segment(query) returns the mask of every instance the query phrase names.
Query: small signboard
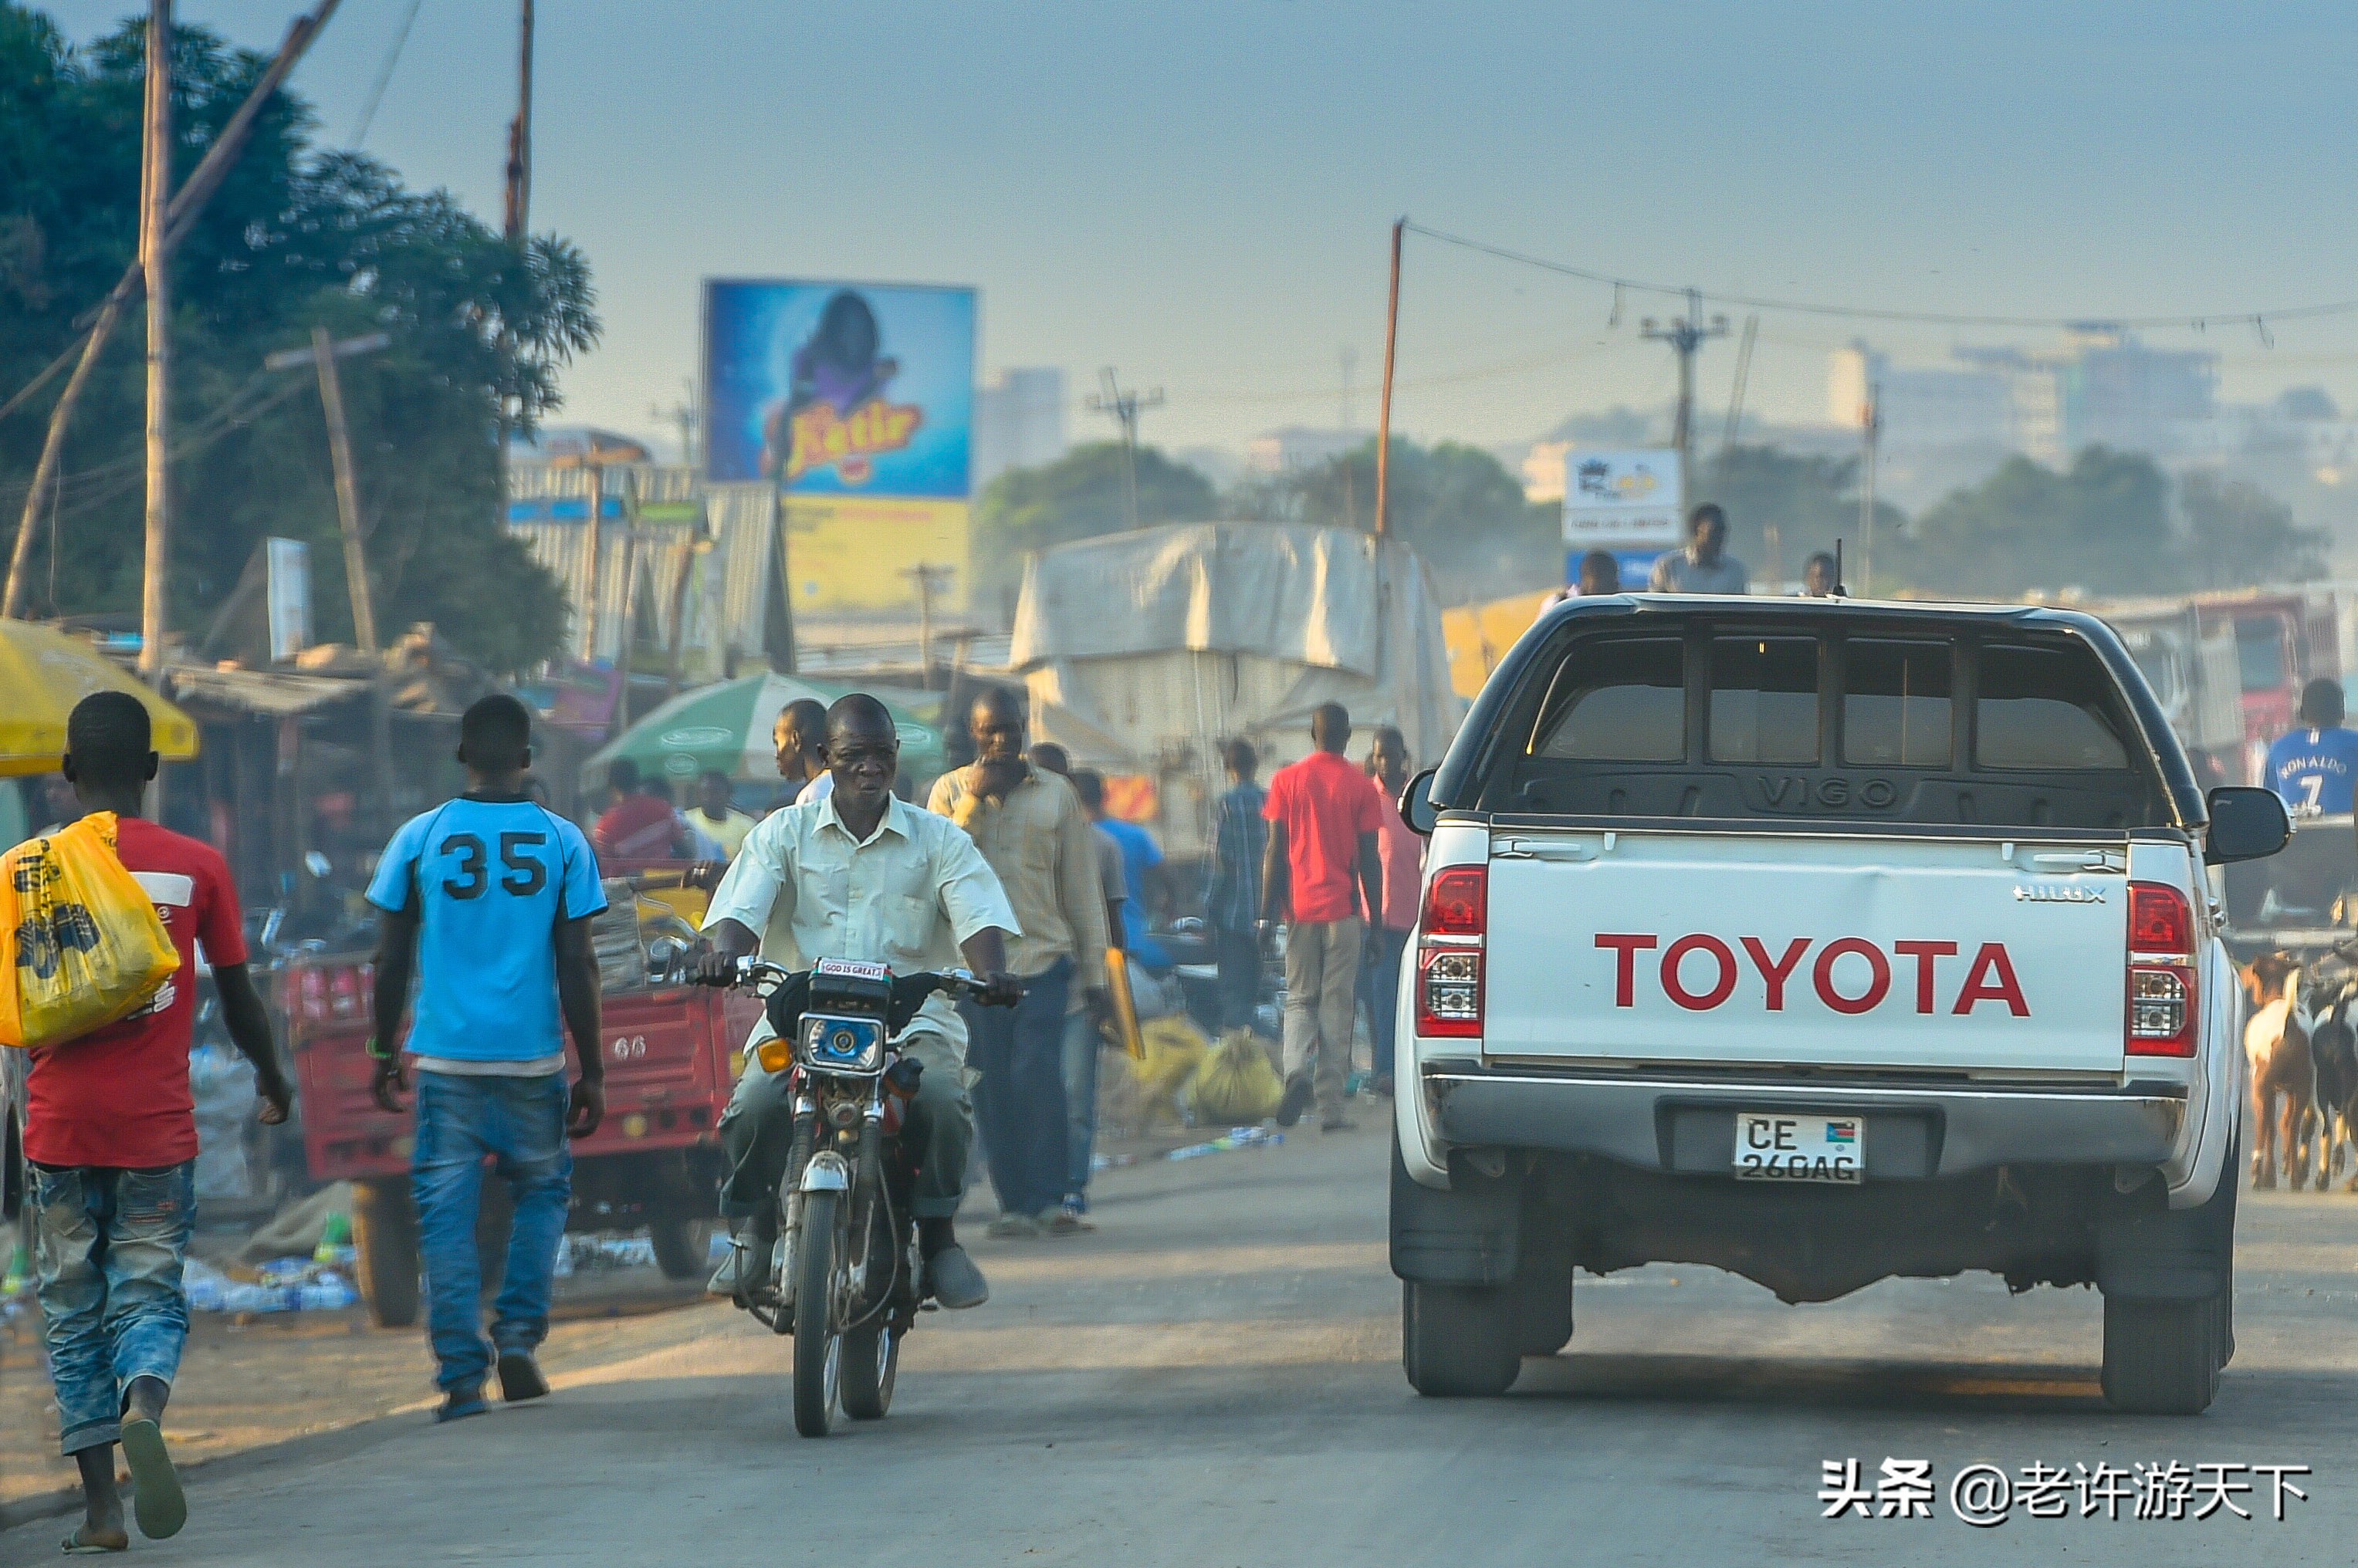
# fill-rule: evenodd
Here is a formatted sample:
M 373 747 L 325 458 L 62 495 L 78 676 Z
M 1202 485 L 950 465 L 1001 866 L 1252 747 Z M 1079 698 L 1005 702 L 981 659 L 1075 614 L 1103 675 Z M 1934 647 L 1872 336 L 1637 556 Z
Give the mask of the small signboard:
M 312 640 L 308 544 L 301 540 L 271 536 L 265 540 L 266 599 L 270 659 L 274 662 L 289 660 L 310 645 Z
M 1564 454 L 1563 540 L 1575 549 L 1670 548 L 1679 544 L 1683 497 L 1677 450 L 1671 449 L 1595 450 L 1573 449 Z

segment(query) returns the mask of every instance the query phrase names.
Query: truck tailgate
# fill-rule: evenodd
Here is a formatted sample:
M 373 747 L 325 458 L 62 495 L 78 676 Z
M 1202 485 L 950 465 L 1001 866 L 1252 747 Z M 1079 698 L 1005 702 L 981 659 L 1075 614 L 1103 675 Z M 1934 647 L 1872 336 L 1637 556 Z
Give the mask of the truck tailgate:
M 2118 1074 L 2125 1061 L 2127 849 L 2120 836 L 2015 843 L 1877 835 L 1499 829 L 1491 836 L 1484 1053 L 1507 1059 L 1825 1066 L 1905 1070 Z

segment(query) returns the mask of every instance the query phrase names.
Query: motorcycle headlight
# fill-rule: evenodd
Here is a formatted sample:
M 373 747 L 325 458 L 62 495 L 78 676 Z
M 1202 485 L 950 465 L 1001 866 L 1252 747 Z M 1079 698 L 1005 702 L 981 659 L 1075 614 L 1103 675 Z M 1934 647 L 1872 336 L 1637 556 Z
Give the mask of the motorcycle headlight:
M 871 1072 L 881 1067 L 884 1039 L 883 1021 L 872 1018 L 806 1013 L 802 1025 L 801 1057 L 805 1065 L 817 1069 L 842 1072 Z

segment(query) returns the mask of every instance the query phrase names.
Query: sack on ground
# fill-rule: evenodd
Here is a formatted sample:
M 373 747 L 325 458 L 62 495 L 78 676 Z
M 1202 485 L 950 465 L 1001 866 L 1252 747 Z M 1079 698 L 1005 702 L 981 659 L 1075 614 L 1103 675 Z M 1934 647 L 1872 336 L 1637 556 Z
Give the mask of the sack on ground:
M 152 900 L 117 857 L 114 813 L 92 813 L 53 835 L 27 841 L 0 857 L 0 1044 L 36 1048 L 68 1041 L 123 1018 L 145 1004 L 179 967 L 179 958 Z
M 1276 1113 L 1285 1087 L 1282 1076 L 1271 1064 L 1266 1045 L 1248 1030 L 1238 1029 L 1228 1032 L 1206 1056 L 1194 1076 L 1190 1092 L 1195 1119 L 1199 1125 L 1250 1126 Z
M 1182 1016 L 1154 1020 L 1141 1026 L 1145 1055 L 1136 1065 L 1136 1076 L 1148 1105 L 1173 1104 L 1177 1092 L 1196 1070 L 1209 1049 L 1209 1042 L 1191 1022 Z

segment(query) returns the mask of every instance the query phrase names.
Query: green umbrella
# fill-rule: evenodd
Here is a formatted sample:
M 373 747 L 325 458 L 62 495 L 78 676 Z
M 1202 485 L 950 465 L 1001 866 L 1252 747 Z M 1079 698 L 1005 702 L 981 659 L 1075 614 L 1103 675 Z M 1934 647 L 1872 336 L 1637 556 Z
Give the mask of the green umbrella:
M 739 784 L 773 782 L 777 779 L 772 734 L 778 714 L 789 703 L 807 697 L 827 706 L 856 688 L 771 673 L 703 687 L 669 700 L 600 750 L 584 765 L 584 783 L 602 783 L 607 765 L 618 758 L 631 758 L 645 774 L 661 774 L 683 784 L 709 770 L 719 770 Z M 920 782 L 944 771 L 947 764 L 941 734 L 907 702 L 886 698 L 900 737 L 902 768 Z

